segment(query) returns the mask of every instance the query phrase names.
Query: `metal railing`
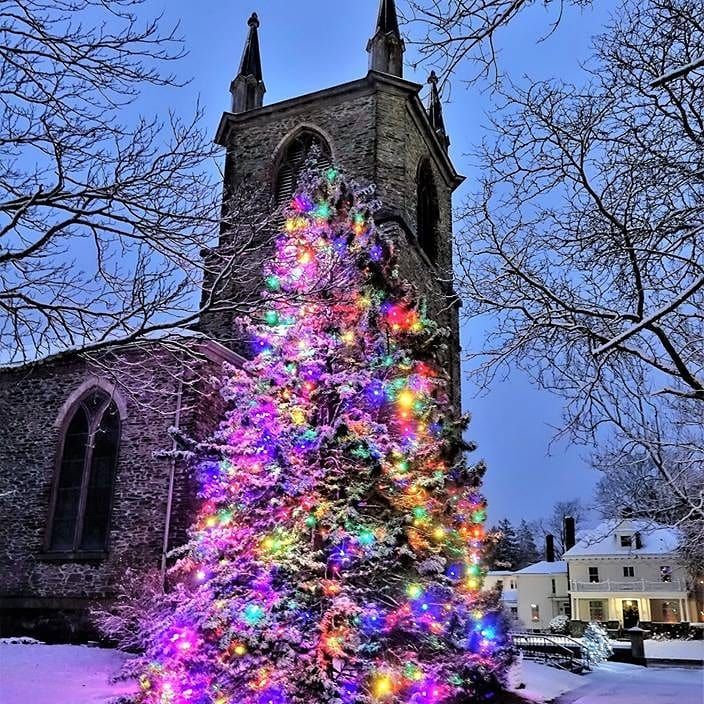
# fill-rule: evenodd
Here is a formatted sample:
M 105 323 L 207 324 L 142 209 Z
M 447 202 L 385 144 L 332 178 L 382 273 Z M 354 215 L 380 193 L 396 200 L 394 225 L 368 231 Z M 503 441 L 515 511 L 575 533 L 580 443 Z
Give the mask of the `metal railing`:
M 556 636 L 532 633 L 513 633 L 509 635 L 515 648 L 521 652 L 524 658 L 539 661 L 551 666 L 576 673 L 581 673 L 590 670 L 588 661 L 584 656 L 582 644 L 578 641 L 566 636 Z
M 670 582 L 654 581 L 633 579 L 626 581 L 620 581 L 608 580 L 600 582 L 593 582 L 571 581 L 571 592 L 687 592 L 686 584 L 680 580 L 674 580 Z

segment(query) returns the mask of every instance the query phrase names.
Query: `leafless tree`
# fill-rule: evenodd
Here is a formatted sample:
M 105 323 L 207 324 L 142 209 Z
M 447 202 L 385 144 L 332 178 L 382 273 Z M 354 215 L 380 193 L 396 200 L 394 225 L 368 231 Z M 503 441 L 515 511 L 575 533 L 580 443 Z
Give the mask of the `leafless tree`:
M 194 323 L 203 311 L 217 305 L 245 313 L 252 301 L 227 297 L 231 292 L 255 294 L 256 288 L 224 284 L 250 270 L 241 263 L 261 251 L 268 215 L 252 207 L 262 196 L 246 189 L 233 195 L 227 223 L 221 223 L 222 192 L 210 140 L 200 127 L 201 109 L 185 120 L 171 112 L 162 120 L 138 116 L 139 98 L 148 90 L 168 103 L 180 84 L 169 69 L 185 53 L 177 28 L 163 30 L 163 18 L 143 19 L 138 15 L 144 0 L 0 0 L 0 340 L 1 362 L 19 362 L 71 348 L 91 352 L 115 343 L 127 343 Z M 206 292 L 200 294 L 204 274 L 201 253 L 223 231 L 228 245 L 205 258 Z
M 559 23 L 566 5 L 586 6 L 591 4 L 591 0 L 543 0 L 539 3 L 535 0 L 409 0 L 401 6 L 401 12 L 406 25 L 411 43 L 417 47 L 420 62 L 427 63 L 439 69 L 443 77 L 447 79 L 454 74 L 459 74 L 461 78 L 471 82 L 491 76 L 499 76 L 497 41 L 498 35 L 521 14 L 533 5 L 541 4 L 551 11 L 546 26 L 546 32 L 553 31 Z
M 572 517 L 575 521 L 575 525 L 577 529 L 582 526 L 587 516 L 588 509 L 580 499 L 557 501 L 550 516 L 544 519 L 534 522 L 532 527 L 537 544 L 545 545 L 545 539 L 548 534 L 553 535 L 554 539 L 555 558 L 560 560 L 566 549 L 565 518 Z
M 480 349 L 471 352 L 476 380 L 485 387 L 513 365 L 527 372 L 539 386 L 565 398 L 564 436 L 603 448 L 597 465 L 609 472 L 604 457 L 636 458 L 635 468 L 647 464 L 689 528 L 700 526 L 699 550 L 704 536 L 704 493 L 704 297 L 704 71 L 693 69 L 654 88 L 653 83 L 673 66 L 687 66 L 704 53 L 704 30 L 695 0 L 626 0 L 594 45 L 594 55 L 580 87 L 554 80 L 504 88 L 493 122 L 494 137 L 480 150 L 484 173 L 481 189 L 465 210 L 458 254 L 460 269 L 459 284 L 468 318 L 489 318 L 491 327 Z

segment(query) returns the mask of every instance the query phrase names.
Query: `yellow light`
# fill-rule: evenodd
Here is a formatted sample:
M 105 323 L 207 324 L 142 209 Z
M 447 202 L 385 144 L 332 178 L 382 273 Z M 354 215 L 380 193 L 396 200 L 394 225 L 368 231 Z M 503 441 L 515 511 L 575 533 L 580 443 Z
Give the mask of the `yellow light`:
M 422 595 L 423 591 L 421 586 L 417 584 L 410 584 L 407 588 L 406 592 L 408 596 L 412 599 L 417 599 Z
M 293 424 L 299 426 L 305 424 L 306 418 L 305 413 L 301 409 L 297 408 L 291 412 L 291 417 Z
M 412 391 L 405 389 L 398 394 L 397 400 L 398 404 L 402 409 L 409 410 L 412 408 L 415 402 L 415 397 Z
M 373 684 L 373 694 L 375 698 L 385 698 L 393 694 L 393 681 L 389 675 L 384 674 L 377 676 Z
M 206 520 L 206 526 L 210 528 L 215 527 L 217 524 L 217 517 L 215 516 L 209 516 Z
M 343 333 L 341 337 L 342 341 L 346 344 L 350 344 L 354 343 L 355 337 L 354 333 L 352 331 L 348 331 L 344 333 Z
M 437 540 L 441 540 L 445 538 L 446 534 L 446 533 L 445 529 L 441 526 L 439 526 L 434 529 L 433 533 L 433 537 Z
M 241 656 L 245 655 L 247 652 L 246 646 L 240 643 L 235 646 L 233 651 L 236 655 Z

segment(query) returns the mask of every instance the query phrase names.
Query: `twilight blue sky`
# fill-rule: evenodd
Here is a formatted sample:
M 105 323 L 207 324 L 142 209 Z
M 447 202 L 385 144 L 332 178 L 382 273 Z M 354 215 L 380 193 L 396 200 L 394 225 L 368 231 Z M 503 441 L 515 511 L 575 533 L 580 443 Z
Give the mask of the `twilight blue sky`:
M 358 0 L 352 3 L 323 0 L 249 0 L 245 3 L 220 0 L 170 0 L 164 9 L 166 21 L 180 20 L 189 53 L 179 69 L 180 75 L 193 79 L 186 88 L 168 92 L 169 107 L 184 113 L 191 111 L 198 95 L 206 109 L 206 119 L 214 132 L 221 113 L 229 104 L 228 86 L 238 67 L 250 12 L 258 11 L 262 24 L 260 32 L 267 104 L 361 77 L 367 70 L 366 42 L 373 30 L 378 0 Z M 533 388 L 525 377 L 515 372 L 506 382 L 495 384 L 488 395 L 477 398 L 465 383 L 464 407 L 474 415 L 469 435 L 479 443 L 478 453 L 489 465 L 485 488 L 490 504 L 490 520 L 493 524 L 501 517 L 536 519 L 546 514 L 556 500 L 582 496 L 589 501 L 597 475 L 585 462 L 586 451 L 557 446 L 547 455 L 553 427 L 560 422 L 560 400 Z M 595 11 L 568 8 L 557 31 L 539 44 L 536 40 L 545 35 L 556 11 L 537 3 L 500 35 L 501 66 L 514 81 L 527 74 L 540 79 L 556 77 L 580 82 L 579 62 L 588 57 L 590 37 L 598 31 L 616 0 L 600 0 Z M 451 153 L 458 170 L 469 178 L 456 195 L 455 206 L 475 186 L 476 170 L 469 154 L 485 135 L 486 115 L 491 109 L 491 95 L 480 86 L 466 88 L 456 82 L 450 103 L 445 105 L 445 115 L 452 141 Z M 468 350 L 483 333 L 477 323 L 463 328 L 463 347 Z M 408 68 L 405 77 L 425 83 L 427 69 L 416 75 Z M 168 107 L 149 98 L 147 109 L 162 111 Z M 162 3 L 149 3 L 154 10 Z

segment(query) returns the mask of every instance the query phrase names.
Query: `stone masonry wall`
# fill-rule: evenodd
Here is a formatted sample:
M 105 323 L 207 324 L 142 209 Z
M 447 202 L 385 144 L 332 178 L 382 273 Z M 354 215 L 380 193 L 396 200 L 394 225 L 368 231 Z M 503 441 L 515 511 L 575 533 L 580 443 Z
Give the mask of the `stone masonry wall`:
M 172 459 L 158 459 L 153 453 L 172 448 L 168 428 L 174 424 L 179 401 L 178 360 L 155 349 L 146 354 L 116 354 L 99 370 L 74 357 L 0 372 L 0 416 L 3 425 L 0 440 L 0 605 L 4 607 L 72 604 L 109 596 L 126 567 L 141 569 L 160 567 Z M 103 559 L 81 561 L 47 553 L 45 544 L 50 498 L 56 471 L 62 407 L 77 389 L 101 381 L 109 387 L 115 375 L 122 380 L 114 395 L 122 412 L 121 437 L 115 483 L 107 552 Z M 182 462 L 175 463 L 174 503 L 170 547 L 183 541 L 192 513 L 195 493 L 190 471 Z M 207 436 L 217 421 L 210 389 L 202 396 L 186 384 L 181 395 L 181 428 Z
M 328 138 L 336 165 L 361 184 L 374 183 L 385 210 L 400 213 L 409 229 L 385 227 L 397 241 L 401 274 L 416 284 L 421 295 L 427 298 L 430 315 L 452 331 L 444 361 L 452 380 L 452 396 L 458 403 L 460 381 L 458 312 L 452 293 L 452 184 L 447 182 L 429 141 L 429 135 L 418 122 L 424 119 L 412 107 L 413 95 L 400 87 L 384 83 L 378 83 L 362 90 L 323 94 L 313 101 L 304 98 L 284 104 L 281 108 L 237 117 L 231 134 L 226 161 L 226 176 L 230 189 L 244 181 L 268 188 L 273 187 L 281 147 L 292 133 L 305 126 L 314 128 Z M 440 217 L 438 228 L 438 264 L 432 264 L 421 250 L 413 234 L 416 229 L 417 173 L 421 158 L 430 158 L 438 194 Z M 205 315 L 201 320 L 201 330 L 227 344 L 238 345 L 231 314 L 221 312 Z

